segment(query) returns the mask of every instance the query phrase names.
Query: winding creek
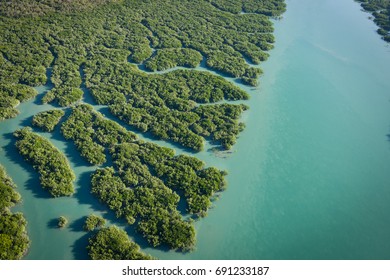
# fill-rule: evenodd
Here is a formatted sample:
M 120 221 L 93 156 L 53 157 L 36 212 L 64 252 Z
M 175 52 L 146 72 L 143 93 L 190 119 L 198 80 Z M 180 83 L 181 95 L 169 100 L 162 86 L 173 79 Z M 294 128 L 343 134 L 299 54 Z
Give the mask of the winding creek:
M 261 66 L 264 71 L 259 88 L 240 86 L 251 94 L 251 99 L 246 103 L 252 108 L 242 116 L 247 126 L 230 154 L 219 155 L 212 152 L 207 144 L 205 151 L 195 155 L 210 166 L 228 170 L 228 187 L 206 217 L 197 222 L 197 249 L 187 254 L 152 249 L 124 223 L 118 223 L 111 213 L 90 194 L 89 177 L 96 167 L 89 167 L 75 149 L 73 143 L 65 142 L 57 127 L 54 133 L 39 133 L 52 141 L 67 156 L 76 175 L 76 193 L 73 197 L 51 199 L 40 187 L 37 173 L 19 155 L 14 145 L 13 131 L 30 124 L 33 114 L 53 108 L 51 105 L 40 105 L 40 99 L 49 86 L 40 87 L 37 98 L 18 107 L 21 113 L 17 118 L 0 122 L 0 162 L 18 186 L 24 201 L 12 210 L 22 211 L 28 222 L 28 230 L 32 243 L 26 259 L 87 259 L 86 247 L 88 236 L 81 230 L 85 215 L 92 213 L 101 214 L 111 222 L 125 228 L 144 251 L 162 259 L 390 259 L 390 253 L 390 112 L 390 47 L 375 33 L 376 27 L 360 9 L 359 4 L 351 0 L 287 0 L 287 11 L 281 20 L 275 21 L 276 44 L 268 61 Z M 66 229 L 57 229 L 55 219 L 62 215 L 68 217 L 70 224 Z M 174 148 L 179 153 L 186 152 L 163 141 L 155 141 L 162 145 Z M 104 107 L 94 106 L 100 112 L 108 114 Z M 92 98 L 86 91 L 85 102 L 92 102 Z M 142 138 L 152 141 L 149 137 L 138 134 Z

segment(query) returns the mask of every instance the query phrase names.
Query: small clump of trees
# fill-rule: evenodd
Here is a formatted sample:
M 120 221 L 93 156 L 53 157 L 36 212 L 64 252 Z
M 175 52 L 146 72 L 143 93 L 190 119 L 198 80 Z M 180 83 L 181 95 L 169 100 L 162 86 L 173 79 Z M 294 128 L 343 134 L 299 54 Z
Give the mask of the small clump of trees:
M 103 217 L 92 214 L 90 214 L 86 219 L 85 223 L 84 224 L 84 230 L 87 231 L 91 231 L 104 227 L 106 223 L 106 221 Z
M 63 110 L 50 110 L 48 111 L 40 112 L 34 116 L 32 121 L 32 125 L 40 128 L 45 131 L 50 132 L 54 130 L 55 126 L 59 123 L 61 119 L 64 115 L 65 114 Z
M 36 96 L 38 91 L 30 87 L 25 85 L 15 84 L 2 83 L 1 78 L 1 72 L 5 70 L 0 69 L 0 121 L 7 119 L 16 117 L 20 113 L 16 108 L 21 102 L 24 102 Z M 0 54 L 0 67 L 4 67 L 1 64 L 1 60 L 2 56 Z
M 61 215 L 58 219 L 58 223 L 57 224 L 59 228 L 63 228 L 67 226 L 66 225 L 68 224 L 68 221 L 66 217 L 62 216 Z
M 127 233 L 123 230 L 115 226 L 109 226 L 111 227 L 103 228 L 99 229 L 89 240 L 89 244 L 87 247 L 90 256 L 92 260 L 150 260 L 155 259 L 152 257 L 144 253 L 140 252 L 140 247 L 136 243 L 129 239 Z

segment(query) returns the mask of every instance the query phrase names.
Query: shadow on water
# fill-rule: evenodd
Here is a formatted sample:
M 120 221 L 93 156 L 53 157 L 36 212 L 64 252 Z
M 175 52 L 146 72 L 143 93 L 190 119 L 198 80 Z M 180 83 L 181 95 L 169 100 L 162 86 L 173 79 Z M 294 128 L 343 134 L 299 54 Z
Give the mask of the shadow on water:
M 152 247 L 143 236 L 137 231 L 136 226 L 138 221 L 130 226 L 124 218 L 117 218 L 115 213 L 105 205 L 99 202 L 99 201 L 91 192 L 91 177 L 95 171 L 88 171 L 80 174 L 78 177 L 77 185 L 81 186 L 77 190 L 74 196 L 78 201 L 79 204 L 85 204 L 91 206 L 91 213 L 97 211 L 108 221 L 109 225 L 115 225 L 125 229 L 125 230 L 132 240 L 138 244 L 143 249 Z M 74 255 L 75 259 L 88 259 L 88 254 L 82 249 L 80 252 L 79 248 L 85 248 L 88 244 L 88 239 L 92 234 L 86 234 L 75 242 L 72 250 Z M 70 229 L 73 231 L 83 231 L 83 226 L 86 218 L 84 217 L 77 220 L 70 225 Z M 179 212 L 181 212 L 183 216 L 186 215 L 187 202 L 182 196 L 178 208 Z M 170 251 L 170 248 L 166 246 L 159 246 L 158 249 L 166 252 Z
M 80 185 L 74 196 L 78 201 L 79 204 L 85 204 L 91 206 L 91 214 L 95 212 L 101 212 L 97 215 L 102 215 L 103 218 L 107 220 L 109 224 L 116 225 L 122 227 L 126 226 L 126 221 L 123 219 L 118 219 L 113 211 L 111 210 L 105 205 L 99 202 L 99 201 L 91 192 L 91 177 L 94 171 L 88 171 L 80 174 L 78 177 L 77 185 Z M 90 232 L 86 232 L 83 236 L 75 241 L 72 247 L 72 252 L 75 259 L 79 260 L 83 260 L 90 259 L 88 255 L 87 247 L 89 238 L 96 233 Z M 82 217 L 74 221 L 69 227 L 71 231 L 78 232 L 82 232 L 86 217 Z
M 87 247 L 89 243 L 89 238 L 92 237 L 93 233 L 89 232 L 86 232 L 83 236 L 75 241 L 74 245 L 71 246 L 74 259 L 79 260 L 87 260 L 91 258 L 89 257 Z
M 109 209 L 99 202 L 99 201 L 96 197 L 91 194 L 91 177 L 94 172 L 95 171 L 89 171 L 81 173 L 78 177 L 77 185 L 79 186 L 79 187 L 74 195 L 74 196 L 78 201 L 79 204 L 83 204 L 90 205 L 94 211 L 105 211 L 109 210 Z
M 88 205 L 92 208 L 91 211 L 91 215 L 95 211 L 101 212 L 104 219 L 105 219 L 112 223 L 122 226 L 126 225 L 125 219 L 118 219 L 113 211 L 111 210 L 105 205 L 98 200 L 91 192 L 91 176 L 96 171 L 88 171 L 80 174 L 78 177 L 77 185 L 81 186 L 77 190 L 74 196 L 78 201 L 79 204 L 83 204 Z M 82 223 L 85 220 L 82 218 Z M 82 225 L 80 228 L 82 229 Z
M 5 152 L 7 157 L 14 163 L 18 165 L 28 174 L 29 174 L 29 178 L 26 183 L 26 189 L 33 193 L 34 197 L 39 198 L 51 198 L 51 195 L 45 190 L 41 187 L 38 172 L 34 170 L 34 168 L 27 162 L 24 159 L 19 153 L 15 145 L 17 139 L 11 134 L 13 133 L 4 134 L 4 138 L 11 141 L 5 146 Z
M 185 197 L 184 192 L 183 190 L 177 189 L 172 189 L 178 196 L 179 194 L 180 199 L 177 206 L 177 209 L 182 216 L 185 217 L 188 215 L 188 210 L 187 212 L 188 207 L 188 203 Z
M 82 218 L 78 218 L 80 219 L 75 220 L 68 226 L 71 231 L 74 232 L 82 232 L 84 231 L 83 226 L 84 228 L 85 219 L 87 218 L 83 217 Z
M 45 104 L 43 102 L 42 100 L 47 93 L 48 91 L 49 93 L 50 89 L 45 89 L 43 92 L 38 94 L 35 98 L 33 102 L 34 106 L 35 105 L 41 106 Z M 56 104 L 52 104 L 53 106 Z
M 58 219 L 54 218 L 56 219 L 52 219 L 48 221 L 47 226 L 48 228 L 53 229 L 57 229 L 59 228 L 58 223 Z
M 79 70 L 80 76 L 82 77 L 82 81 L 81 88 L 84 93 L 83 98 L 83 102 L 93 106 L 95 110 L 101 113 L 104 117 L 108 119 L 116 122 L 130 131 L 146 140 L 153 142 L 159 141 L 159 145 L 167 147 L 168 146 L 163 144 L 168 142 L 171 147 L 168 148 L 172 148 L 182 153 L 186 153 L 192 155 L 198 154 L 198 151 L 189 148 L 181 145 L 168 139 L 160 139 L 150 132 L 142 132 L 120 120 L 119 118 L 113 115 L 107 105 L 98 105 L 95 100 L 91 92 L 86 86 L 84 68 L 82 65 Z M 154 74 L 159 75 L 181 69 L 192 70 L 201 70 L 214 73 L 220 76 L 227 78 L 232 78 L 232 76 L 219 71 L 210 69 L 206 63 L 207 58 L 203 54 L 203 58 L 200 64 L 197 68 L 177 67 L 170 69 L 158 72 L 151 72 L 146 69 L 144 63 L 137 65 L 141 70 L 145 71 L 150 74 Z M 209 138 L 206 138 L 205 141 L 212 145 L 220 145 L 220 143 L 217 143 Z M 241 84 L 247 86 L 242 82 L 240 78 L 233 79 L 237 84 Z M 229 102 L 230 101 L 224 100 L 223 103 Z
M 32 124 L 33 116 L 29 116 L 31 117 L 28 117 L 20 121 L 20 126 L 25 127 L 32 127 Z

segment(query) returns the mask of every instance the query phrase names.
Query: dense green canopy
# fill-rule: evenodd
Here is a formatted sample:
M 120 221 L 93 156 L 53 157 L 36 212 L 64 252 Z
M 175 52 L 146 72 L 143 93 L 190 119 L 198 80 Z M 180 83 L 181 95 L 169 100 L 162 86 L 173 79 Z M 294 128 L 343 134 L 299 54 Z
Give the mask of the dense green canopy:
M 152 257 L 141 252 L 139 252 L 140 248 L 137 244 L 130 240 L 128 236 L 125 231 L 114 226 L 109 227 L 100 229 L 94 236 L 89 239 L 89 243 L 88 248 L 90 257 L 94 260 L 148 260 L 152 259 Z
M 285 9 L 284 0 L 254 0 L 236 1 L 228 0 L 208 1 L 204 0 L 116 1 L 108 0 L 92 1 L 88 0 L 78 1 L 49 0 L 41 1 L 25 1 L 0 1 L 1 12 L 0 21 L 0 85 L 8 87 L 12 85 L 36 86 L 47 83 L 47 68 L 51 68 L 51 81 L 55 87 L 43 98 L 42 102 L 56 102 L 62 106 L 67 106 L 81 99 L 84 93 L 79 89 L 82 82 L 81 70 L 84 66 L 85 73 L 95 72 L 97 65 L 104 65 L 110 62 L 115 64 L 131 62 L 140 63 L 152 70 L 168 69 L 177 66 L 196 67 L 204 57 L 207 66 L 229 76 L 241 78 L 244 83 L 255 85 L 261 69 L 248 65 L 247 61 L 257 65 L 266 59 L 274 41 L 272 33 L 273 29 L 269 16 L 279 16 Z M 23 101 L 11 94 L 4 100 L 0 100 L 0 119 L 16 116 L 16 100 Z M 111 66 L 107 76 L 121 74 L 140 74 L 136 67 L 127 67 L 119 71 Z M 91 80 L 87 78 L 86 83 L 89 87 L 104 87 L 104 80 Z M 205 85 L 204 80 L 193 77 L 195 83 Z M 170 78 L 176 78 L 174 73 Z M 152 50 L 156 50 L 155 57 Z M 242 99 L 236 95 L 235 99 Z
M 95 214 L 90 214 L 86 219 L 84 226 L 84 230 L 88 231 L 92 231 L 96 229 L 102 228 L 105 225 L 106 221 L 105 219 L 100 216 L 94 215 Z
M 111 114 L 138 131 L 150 133 L 157 138 L 174 142 L 193 151 L 201 151 L 206 140 L 225 149 L 230 149 L 245 126 L 240 121 L 242 113 L 249 108 L 240 102 L 250 98 L 246 92 L 217 74 L 233 78 L 242 83 L 255 86 L 262 71 L 257 65 L 268 58 L 268 51 L 272 49 L 274 41 L 271 17 L 279 17 L 285 10 L 285 0 L 82 0 L 0 0 L 0 120 L 15 117 L 19 103 L 35 97 L 37 93 L 34 87 L 45 84 L 52 88 L 40 99 L 42 103 L 52 103 L 65 108 L 38 113 L 33 119 L 33 125 L 50 132 L 65 118 L 60 128 L 63 136 L 74 143 L 81 155 L 91 164 L 105 166 L 95 171 L 91 178 L 92 192 L 119 217 L 123 217 L 139 231 L 152 246 L 163 246 L 184 251 L 194 249 L 196 240 L 193 220 L 184 216 L 183 212 L 199 217 L 206 215 L 217 192 L 224 190 L 226 173 L 213 167 L 206 167 L 204 163 L 192 156 L 176 155 L 173 150 L 142 141 L 115 121 L 107 119 L 84 102 L 86 93 L 91 94 L 98 105 L 107 106 Z M 54 196 L 72 195 L 75 177 L 65 156 L 49 141 L 25 127 L 15 132 L 18 150 L 40 173 L 41 185 Z M 100 229 L 90 240 L 89 251 L 92 259 L 148 259 L 121 229 L 112 227 Z M 103 220 L 91 215 L 85 223 L 85 230 L 93 230 L 103 226 Z M 200 65 L 217 73 L 195 70 Z M 184 200 L 185 209 L 178 209 L 180 199 Z M 4 205 L 15 199 L 11 197 Z
M 382 37 L 385 41 L 390 42 L 390 0 L 357 0 L 355 1 L 360 2 L 363 9 L 371 13 L 372 13 L 373 17 L 374 17 L 374 21 L 379 27 L 378 31 L 377 29 L 378 34 L 382 36 Z
M 59 122 L 64 115 L 64 111 L 60 110 L 50 110 L 48 111 L 40 112 L 34 116 L 32 121 L 32 125 L 42 128 L 44 131 L 48 131 L 49 132 L 53 131 L 55 127 Z
M 27 161 L 31 162 L 34 167 L 40 174 L 40 180 L 42 187 L 48 190 L 52 196 L 56 197 L 61 196 L 68 196 L 74 193 L 73 181 L 75 180 L 75 175 L 69 164 L 67 159 L 62 152 L 57 149 L 50 141 L 39 135 L 33 132 L 28 128 L 15 131 L 14 136 L 19 139 L 16 143 L 16 147 L 18 148 L 19 152 Z
M 16 203 L 20 201 L 20 195 L 15 190 L 15 186 L 12 180 L 6 173 L 3 167 L 0 164 L 0 260 L 5 260 L 20 259 L 26 253 L 30 243 L 27 235 L 26 228 L 27 222 L 21 213 L 11 213 L 9 208 L 13 206 Z

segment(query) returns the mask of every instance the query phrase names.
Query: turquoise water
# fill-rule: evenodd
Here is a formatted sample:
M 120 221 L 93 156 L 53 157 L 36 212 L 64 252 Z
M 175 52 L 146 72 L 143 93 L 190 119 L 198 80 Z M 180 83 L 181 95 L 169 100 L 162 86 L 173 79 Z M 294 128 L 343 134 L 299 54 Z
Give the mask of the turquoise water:
M 227 158 L 221 158 L 206 150 L 197 156 L 211 165 L 228 170 L 228 187 L 206 218 L 196 223 L 198 243 L 196 251 L 189 254 L 166 252 L 148 248 L 131 228 L 126 228 L 144 250 L 162 259 L 390 259 L 390 141 L 386 134 L 390 134 L 390 49 L 375 32 L 376 27 L 352 0 L 290 0 L 283 19 L 275 22 L 276 44 L 270 58 L 262 67 L 265 73 L 258 89 L 243 88 L 251 92 L 250 109 L 242 118 L 248 126 Z M 17 154 L 11 134 L 16 129 L 29 123 L 36 112 L 53 108 L 48 105 L 38 105 L 40 97 L 19 107 L 22 114 L 17 118 L 0 123 L 0 160 L 19 187 L 24 201 L 15 210 L 23 211 L 29 223 L 28 229 L 32 243 L 27 259 L 77 259 L 86 257 L 85 247 L 88 236 L 80 230 L 84 216 L 93 212 L 104 216 L 113 222 L 113 216 L 89 194 L 89 177 L 94 168 L 86 166 L 71 144 L 63 141 L 57 130 L 54 134 L 41 133 L 47 137 L 68 156 L 78 178 L 76 184 L 77 193 L 71 198 L 49 199 L 41 189 L 35 171 Z M 70 221 L 69 228 L 58 230 L 52 221 L 61 215 L 67 216 Z

